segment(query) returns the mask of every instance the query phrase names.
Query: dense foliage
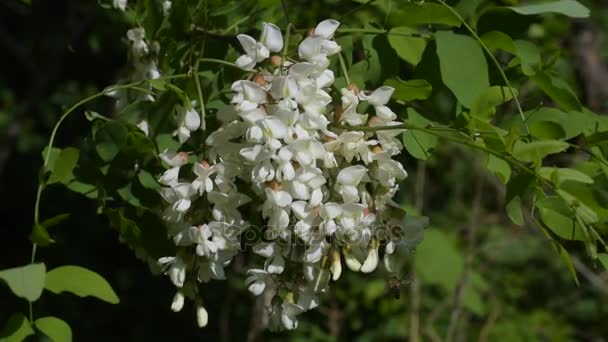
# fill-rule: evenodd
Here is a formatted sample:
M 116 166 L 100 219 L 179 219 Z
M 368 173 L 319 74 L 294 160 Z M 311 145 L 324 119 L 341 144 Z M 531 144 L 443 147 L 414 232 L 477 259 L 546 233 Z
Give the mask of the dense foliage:
M 71 340 L 77 314 L 63 320 L 55 316 L 46 301 L 46 292 L 92 296 L 113 304 L 124 298 L 116 284 L 87 268 L 65 264 L 87 264 L 78 258 L 95 258 L 84 250 L 65 261 L 37 257 L 37 251 L 97 243 L 87 236 L 88 222 L 80 222 L 81 235 L 61 244 L 61 226 L 74 223 L 75 207 L 54 205 L 62 213 L 45 215 L 45 204 L 67 188 L 88 201 L 110 230 L 100 234 L 115 236 L 140 259 L 153 274 L 167 273 L 176 288 L 147 292 L 146 301 L 161 301 L 166 308 L 186 312 L 184 319 L 208 327 L 198 332 L 193 323 L 177 323 L 162 333 L 170 338 L 189 335 L 177 327 L 187 325 L 193 334 L 251 339 L 313 336 L 320 340 L 351 336 L 361 339 L 394 338 L 464 340 L 594 339 L 608 333 L 600 323 L 607 313 L 607 266 L 608 120 L 597 112 L 605 111 L 606 91 L 590 91 L 599 83 L 585 82 L 590 66 L 575 66 L 588 47 L 573 46 L 574 55 L 560 43 L 574 19 L 584 24 L 597 7 L 571 0 L 532 3 L 413 1 L 328 2 L 310 7 L 304 2 L 155 1 L 103 1 L 86 9 L 121 27 L 113 38 L 129 55 L 119 81 L 107 79 L 101 91 L 58 101 L 67 106 L 51 132 L 49 145 L 44 149 L 33 218 L 31 263 L 8 262 L 0 277 L 14 295 L 29 301 L 29 308 L 15 306 L 1 335 L 11 340 L 44 335 L 56 341 Z M 55 143 L 79 113 L 88 120 L 83 138 L 58 147 Z M 4 124 L 10 125 L 22 109 L 10 105 L 13 93 L 5 89 Z M 110 334 L 138 339 L 156 336 L 136 327 Z M 139 279 L 133 290 L 164 278 Z M 264 331 L 297 328 L 280 336 Z M 31 150 L 41 153 L 40 143 L 32 143 Z M 597 6 L 599 22 L 606 11 Z M 114 267 L 103 266 L 109 276 Z M 260 297 L 250 299 L 247 290 Z

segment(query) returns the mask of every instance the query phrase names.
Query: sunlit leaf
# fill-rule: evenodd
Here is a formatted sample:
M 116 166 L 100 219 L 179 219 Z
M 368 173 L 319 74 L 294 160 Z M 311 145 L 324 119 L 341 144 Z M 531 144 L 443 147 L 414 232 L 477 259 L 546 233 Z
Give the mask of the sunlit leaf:
M 471 37 L 454 33 L 450 31 L 438 31 L 435 35 L 437 46 L 437 52 L 440 62 L 441 76 L 443 81 L 461 103 L 468 108 L 472 107 L 476 98 L 484 94 L 489 87 L 488 69 L 485 57 L 481 48 L 475 40 Z
M 58 318 L 49 316 L 50 317 L 43 317 L 36 320 L 35 323 L 36 328 L 50 338 L 54 342 L 72 342 L 72 332 L 70 326 L 64 321 Z
M 0 271 L 0 277 L 8 286 L 15 295 L 19 297 L 24 298 L 31 302 L 36 301 L 41 295 L 45 282 L 46 269 L 44 263 L 39 263 L 35 264 L 31 264 L 20 267 L 13 268 Z
M 527 15 L 533 15 L 545 13 L 556 13 L 575 18 L 585 18 L 589 17 L 590 13 L 589 9 L 574 0 L 558 0 L 556 1 L 547 1 L 547 2 L 531 4 L 508 7 L 512 10 L 520 14 Z
M 426 47 L 427 43 L 426 39 L 418 37 L 405 36 L 409 34 L 417 33 L 417 31 L 408 27 L 397 27 L 392 29 L 388 33 L 388 41 L 399 57 L 405 61 L 413 65 L 417 65 L 421 61 L 423 53 Z
M 114 291 L 107 281 L 100 275 L 92 271 L 82 267 L 68 265 L 70 266 L 61 266 L 48 272 L 45 287 L 48 290 L 54 293 L 69 292 L 81 297 L 92 296 L 113 304 L 119 303 L 119 299 Z
M 386 81 L 385 80 L 384 85 L 394 87 L 395 91 L 392 98 L 396 100 L 404 101 L 406 102 L 416 100 L 423 100 L 428 98 L 432 92 L 432 88 L 430 84 L 425 80 L 409 80 L 405 81 L 398 79 L 390 79 Z
M 548 155 L 558 153 L 564 151 L 569 147 L 568 143 L 562 141 L 554 140 L 536 141 L 527 143 L 520 140 L 516 142 L 513 148 L 513 156 L 521 161 L 532 162 L 538 162 Z
M 409 129 L 403 133 L 403 143 L 408 152 L 417 159 L 426 160 L 430 157 L 430 150 L 434 149 L 438 142 L 437 137 L 427 133 L 414 129 Z M 431 122 L 419 114 L 412 108 L 408 108 L 408 123 L 416 127 L 424 128 Z

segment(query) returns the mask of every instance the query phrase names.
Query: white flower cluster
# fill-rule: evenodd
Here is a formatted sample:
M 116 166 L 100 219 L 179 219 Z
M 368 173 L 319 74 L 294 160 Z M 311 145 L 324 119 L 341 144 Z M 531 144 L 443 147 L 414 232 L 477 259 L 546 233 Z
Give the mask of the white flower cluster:
M 299 60 L 286 60 L 277 55 L 284 47 L 282 33 L 276 25 L 265 23 L 259 41 L 247 35 L 237 35 L 245 53 L 235 63 L 243 69 L 255 72 L 249 79 L 234 81 L 232 103 L 218 111 L 217 118 L 222 125 L 207 136 L 205 160 L 197 160 L 191 170 L 190 157 L 186 152 L 165 151 L 160 156 L 167 169 L 158 179 L 164 186 L 160 192 L 168 205 L 161 216 L 169 223 L 172 238 L 178 247 L 177 255 L 159 259 L 178 290 L 171 309 L 179 312 L 186 296 L 198 298 L 197 282 L 225 278 L 225 268 L 245 247 L 265 260 L 259 267 L 247 270 L 246 284 L 252 293 L 275 299 L 267 303 L 271 322 L 288 330 L 298 326 L 297 315 L 318 306 L 317 294 L 326 290 L 330 280 L 337 281 L 342 271 L 342 258 L 350 271 L 373 272 L 379 264 L 380 242 L 374 231 L 383 221 L 383 213 L 407 173 L 399 162 L 392 158 L 404 148 L 398 138 L 404 129 L 385 127 L 401 124 L 387 104 L 395 89 L 385 86 L 370 92 L 359 91 L 355 85 L 343 88 L 334 101 L 330 89 L 335 79 L 328 59 L 342 50 L 332 37 L 341 23 L 330 19 L 321 22 L 298 46 Z M 180 142 L 187 141 L 191 131 L 199 129 L 200 119 L 194 109 L 182 109 L 182 119 L 176 133 Z M 198 325 L 207 325 L 207 313 L 197 298 Z M 391 241 L 384 251 L 386 267 L 390 268 L 390 255 L 396 248 Z M 258 213 L 265 227 L 252 227 L 252 213 Z M 256 232 L 261 238 L 251 242 L 250 231 Z M 246 223 L 243 219 L 244 207 L 250 208 Z M 368 107 L 373 115 L 358 112 Z M 385 126 L 380 130 L 373 130 L 374 126 Z

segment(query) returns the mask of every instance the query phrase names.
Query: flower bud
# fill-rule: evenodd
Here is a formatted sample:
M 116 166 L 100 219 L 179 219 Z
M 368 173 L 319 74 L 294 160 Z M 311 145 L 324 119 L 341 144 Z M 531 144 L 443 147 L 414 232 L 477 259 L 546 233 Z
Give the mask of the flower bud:
M 352 83 L 348 85 L 347 89 L 354 92 L 357 96 L 359 94 L 360 90 L 358 86 L 354 83 Z
M 208 323 L 208 314 L 206 310 L 202 305 L 198 304 L 196 309 L 197 323 L 199 327 L 200 328 L 201 328 L 205 327 Z
M 367 124 L 369 127 L 373 127 L 374 126 L 382 123 L 382 121 L 379 117 L 375 116 L 374 116 L 369 119 Z
M 261 86 L 262 86 L 266 84 L 266 81 L 263 75 L 260 74 L 256 74 L 253 79 L 253 82 Z
M 331 263 L 330 270 L 332 274 L 332 279 L 333 281 L 337 281 L 341 275 L 342 269 L 340 257 L 340 253 L 338 249 L 333 249 L 330 256 L 331 258 Z
M 175 312 L 177 312 L 181 311 L 184 305 L 185 298 L 182 292 L 181 291 L 177 291 L 173 299 L 173 301 L 171 305 L 171 310 Z
M 275 66 L 280 67 L 282 64 L 282 57 L 277 55 L 273 55 L 270 59 L 270 63 Z

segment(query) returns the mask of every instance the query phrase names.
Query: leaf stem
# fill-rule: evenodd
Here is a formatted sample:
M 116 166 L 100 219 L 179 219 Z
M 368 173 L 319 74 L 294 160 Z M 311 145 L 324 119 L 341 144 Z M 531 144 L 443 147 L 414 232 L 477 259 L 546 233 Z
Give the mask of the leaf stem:
M 346 82 L 346 84 L 348 87 L 351 83 L 350 79 L 346 65 L 346 63 L 343 57 L 342 51 L 341 50 L 338 54 L 339 61 L 341 69 L 342 72 Z
M 199 77 L 199 66 L 201 59 L 197 59 L 194 66 L 194 71 L 193 76 L 197 92 L 200 109 L 201 113 L 200 112 L 201 118 L 201 128 L 204 133 L 206 130 L 206 113 L 203 95 L 202 89 Z M 201 56 L 205 55 L 204 54 L 205 45 L 205 41 L 203 38 L 201 52 Z
M 288 51 L 290 38 L 291 36 L 291 32 L 294 28 L 292 23 L 290 21 L 287 25 L 286 29 L 285 38 L 283 49 L 281 56 L 280 70 L 279 71 L 282 76 L 284 72 L 284 70 L 283 70 Z

